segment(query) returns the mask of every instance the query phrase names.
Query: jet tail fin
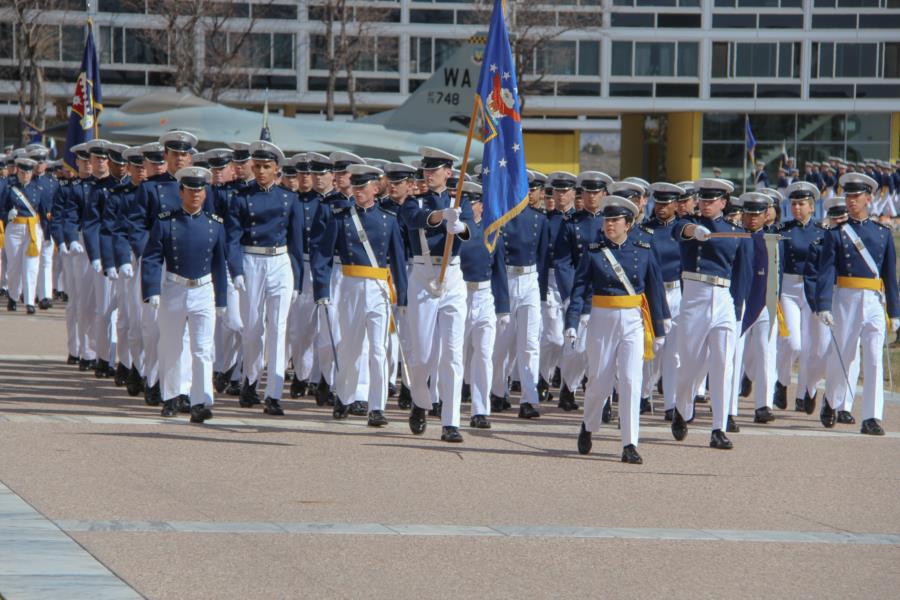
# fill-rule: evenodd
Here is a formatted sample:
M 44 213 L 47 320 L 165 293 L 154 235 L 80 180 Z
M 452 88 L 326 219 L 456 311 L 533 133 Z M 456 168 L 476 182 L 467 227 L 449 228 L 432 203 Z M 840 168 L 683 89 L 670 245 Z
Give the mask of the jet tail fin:
M 452 131 L 467 132 L 486 41 L 485 35 L 475 35 L 461 46 L 434 72 L 430 78 L 422 83 L 400 107 L 362 118 L 358 122 L 380 124 L 388 128 L 415 132 L 438 131 Z

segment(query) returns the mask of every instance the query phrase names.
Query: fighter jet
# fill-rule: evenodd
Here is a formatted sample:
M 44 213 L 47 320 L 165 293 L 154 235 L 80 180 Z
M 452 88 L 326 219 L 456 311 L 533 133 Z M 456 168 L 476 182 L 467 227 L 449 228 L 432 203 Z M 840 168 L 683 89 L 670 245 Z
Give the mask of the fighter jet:
M 418 156 L 418 147 L 433 146 L 462 157 L 483 53 L 483 43 L 476 37 L 463 45 L 398 108 L 352 121 L 336 122 L 313 117 L 268 116 L 267 123 L 273 142 L 286 152 L 315 151 L 326 154 L 336 150 L 346 150 L 362 156 L 407 162 Z M 257 112 L 233 108 L 184 93 L 154 92 L 129 101 L 117 109 L 106 109 L 101 113 L 99 135 L 108 140 L 132 145 L 155 140 L 165 131 L 175 129 L 188 131 L 200 138 L 202 148 L 222 146 L 231 141 L 250 141 L 258 139 L 264 118 Z M 476 137 L 472 143 L 469 159 L 472 165 L 481 161 L 482 146 Z

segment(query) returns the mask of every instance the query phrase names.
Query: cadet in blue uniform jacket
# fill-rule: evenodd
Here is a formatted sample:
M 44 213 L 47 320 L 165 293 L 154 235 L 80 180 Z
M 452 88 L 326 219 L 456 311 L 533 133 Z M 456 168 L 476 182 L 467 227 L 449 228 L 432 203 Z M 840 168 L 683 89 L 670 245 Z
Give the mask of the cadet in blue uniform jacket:
M 585 342 L 588 368 L 588 382 L 585 394 L 584 418 L 578 438 L 578 449 L 581 454 L 589 453 L 592 446 L 591 434 L 600 429 L 603 407 L 615 385 L 619 393 L 623 462 L 639 464 L 643 461 L 637 450 L 639 434 L 639 404 L 643 360 L 652 358 L 653 338 L 665 336 L 662 305 L 656 299 L 664 297 L 662 281 L 656 259 L 648 244 L 632 239 L 627 232 L 640 213 L 637 205 L 627 199 L 612 195 L 604 198 L 600 204 L 604 220 L 604 240 L 592 244 L 579 264 L 571 300 L 566 313 L 566 341 L 573 344 L 576 339 L 576 330 L 585 306 L 592 306 Z
M 189 333 L 191 359 L 190 411 L 192 422 L 202 422 L 212 417 L 213 389 L 212 385 L 213 337 L 216 313 L 223 313 L 226 303 L 225 231 L 220 217 L 203 209 L 210 173 L 206 168 L 188 167 L 176 172 L 182 205 L 174 211 L 161 213 L 154 224 L 143 258 L 142 294 L 146 302 L 159 308 L 160 346 L 160 372 L 164 401 L 162 416 L 175 416 L 177 409 L 176 402 L 180 392 L 179 364 L 186 326 Z

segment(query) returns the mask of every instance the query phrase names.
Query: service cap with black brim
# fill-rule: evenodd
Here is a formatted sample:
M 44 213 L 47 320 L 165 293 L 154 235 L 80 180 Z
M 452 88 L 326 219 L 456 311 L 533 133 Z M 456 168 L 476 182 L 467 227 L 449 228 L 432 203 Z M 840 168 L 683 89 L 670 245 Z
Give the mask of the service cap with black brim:
M 726 197 L 734 191 L 734 186 L 729 182 L 725 180 L 717 178 L 704 178 L 695 182 L 695 186 L 697 190 L 698 195 L 701 200 L 714 200 Z
M 477 183 L 469 181 L 463 182 L 463 192 L 469 195 L 470 199 L 470 202 L 482 202 L 482 186 Z
M 123 153 L 123 157 L 127 160 L 129 164 L 136 166 L 142 166 L 144 159 L 141 150 L 141 146 L 133 146 L 126 149 Z
M 818 201 L 820 197 L 820 193 L 817 187 L 811 183 L 803 181 L 801 182 L 794 182 L 787 187 L 785 193 L 792 202 L 814 201 Z
M 124 144 L 114 143 L 110 143 L 108 147 L 108 154 L 110 162 L 120 165 L 124 165 L 128 162 L 123 153 L 128 149 L 128 146 Z
M 842 196 L 835 196 L 826 200 L 825 201 L 823 207 L 827 215 L 831 217 L 846 215 L 848 211 L 845 198 Z
M 651 184 L 647 181 L 641 178 L 632 176 L 631 177 L 627 177 L 622 181 L 638 184 L 643 190 L 642 195 L 648 195 L 651 190 Z
M 225 167 L 232 162 L 233 154 L 233 150 L 226 148 L 215 148 L 207 151 L 205 154 L 210 167 L 214 169 L 220 169 Z
M 89 154 L 92 156 L 96 156 L 102 158 L 109 158 L 109 151 L 111 143 L 103 139 L 95 139 L 87 142 Z
M 311 171 L 307 152 L 295 154 L 290 160 L 290 164 L 294 167 L 298 174 L 309 174 Z
M 458 162 L 458 157 L 439 149 L 427 146 L 419 147 L 418 153 L 422 156 L 422 168 L 425 170 L 432 170 L 444 167 L 451 168 L 454 163 Z
M 459 185 L 460 174 L 459 170 L 451 168 L 451 174 L 447 181 L 446 186 L 450 189 L 454 189 Z
M 651 190 L 655 203 L 664 204 L 668 204 L 679 200 L 685 193 L 685 189 L 677 185 L 666 182 L 657 182 L 651 185 Z
M 415 182 L 425 182 L 424 170 L 422 166 L 422 159 L 416 159 L 411 162 L 411 165 L 416 169 L 415 178 Z
M 637 198 L 644 195 L 644 187 L 639 183 L 628 181 L 618 181 L 620 182 L 615 182 L 608 186 L 608 192 L 613 195 L 628 199 Z
M 772 198 L 768 195 L 761 192 L 747 192 L 740 195 L 737 203 L 741 206 L 742 210 L 745 214 L 761 214 L 766 212 L 773 203 Z
M 547 180 L 547 176 L 543 173 L 539 171 L 535 170 L 528 170 L 529 180 L 529 189 L 533 190 L 538 189 L 545 187 Z
M 548 175 L 548 180 L 547 182 L 550 187 L 555 190 L 562 190 L 575 189 L 577 182 L 577 178 L 573 173 L 562 171 L 557 171 Z
M 175 178 L 183 188 L 194 190 L 204 189 L 211 179 L 211 173 L 207 168 L 196 166 L 190 166 L 178 170 L 175 174 Z
M 350 182 L 353 187 L 362 187 L 373 181 L 377 181 L 384 175 L 384 171 L 376 167 L 364 164 L 352 164 L 347 167 L 347 171 L 350 176 Z
M 605 197 L 600 201 L 599 208 L 601 213 L 604 218 L 610 218 L 629 217 L 636 219 L 639 213 L 639 209 L 636 204 L 629 199 L 618 195 L 610 195 Z
M 197 153 L 192 160 L 192 165 L 205 168 L 209 168 L 209 164 L 208 159 L 205 153 Z
M 164 147 L 160 142 L 151 142 L 140 146 L 144 160 L 154 164 L 161 164 L 165 162 Z
M 233 152 L 232 160 L 237 163 L 242 163 L 248 161 L 250 158 L 250 144 L 246 142 L 235 141 L 227 143 L 227 145 Z
M 175 130 L 167 132 L 160 136 L 159 141 L 167 150 L 171 150 L 175 152 L 190 152 L 198 144 L 198 138 L 193 134 L 189 132 L 180 130 Z
M 688 200 L 692 198 L 696 193 L 695 186 L 693 181 L 688 180 L 686 181 L 679 182 L 675 185 L 684 189 L 684 193 L 678 200 L 679 202 Z
M 25 172 L 29 172 L 33 170 L 37 164 L 36 160 L 26 157 L 18 157 L 15 159 L 15 163 L 18 169 Z
M 333 163 L 328 156 L 315 152 L 308 152 L 307 155 L 310 172 L 317 174 L 322 174 L 331 172 L 335 169 Z
M 73 146 L 69 149 L 77 158 L 83 160 L 87 160 L 90 158 L 87 143 L 81 143 Z M 9 157 L 12 158 L 12 156 Z
M 357 155 L 346 151 L 336 151 L 331 153 L 329 157 L 333 165 L 333 170 L 336 172 L 348 171 L 349 166 L 356 164 L 365 164 L 365 161 Z
M 282 176 L 287 177 L 297 177 L 298 173 L 295 167 L 291 164 L 286 164 L 281 167 Z
M 845 195 L 851 194 L 872 193 L 879 187 L 877 182 L 874 179 L 863 173 L 847 173 L 840 177 L 839 184 L 842 188 Z
M 412 166 L 401 163 L 387 163 L 383 169 L 388 180 L 393 183 L 397 183 L 409 180 L 414 179 L 416 174 L 416 169 Z
M 279 165 L 284 159 L 284 155 L 280 148 L 273 143 L 263 140 L 257 140 L 250 144 L 250 154 L 252 159 L 256 161 L 272 161 Z
M 583 171 L 578 176 L 576 182 L 576 187 L 584 191 L 593 192 L 605 191 L 615 182 L 610 176 L 605 173 L 598 171 Z
M 48 152 L 45 148 L 41 147 L 42 148 L 36 148 L 29 150 L 27 156 L 31 158 L 37 162 L 45 162 L 48 156 Z
M 384 170 L 384 167 L 391 161 L 384 160 L 384 159 L 368 157 L 364 157 L 363 160 L 365 164 L 379 168 Z

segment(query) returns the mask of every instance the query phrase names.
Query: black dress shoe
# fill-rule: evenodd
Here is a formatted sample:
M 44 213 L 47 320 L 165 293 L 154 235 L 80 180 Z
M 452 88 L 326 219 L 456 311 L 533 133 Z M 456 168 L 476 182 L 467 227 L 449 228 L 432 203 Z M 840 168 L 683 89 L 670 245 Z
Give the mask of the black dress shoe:
M 736 422 L 733 415 L 728 415 L 726 423 L 726 432 L 733 433 L 740 432 L 740 428 Z
M 483 429 L 491 429 L 491 424 L 488 417 L 484 415 L 474 415 L 470 420 L 470 427 L 474 428 Z
M 527 419 L 531 419 L 540 417 L 540 413 L 531 403 L 521 402 L 519 408 L 518 418 Z
M 461 390 L 461 403 L 471 403 L 471 386 L 467 383 L 463 383 Z
M 148 387 L 145 386 L 145 403 L 150 406 L 158 406 L 162 402 L 160 384 L 158 380 L 157 383 L 152 386 Z
M 508 394 L 503 397 L 502 410 L 506 410 L 511 409 L 512 405 L 509 401 L 509 396 Z
M 240 391 L 239 406 L 243 408 L 249 408 L 260 402 L 257 390 L 258 381 L 251 385 L 246 377 Z
M 773 397 L 773 403 L 776 408 L 783 410 L 787 408 L 787 387 L 783 385 L 778 381 L 776 379 Z
M 40 299 L 38 303 L 38 308 L 41 310 L 46 310 L 50 307 L 49 305 L 50 303 L 48 299 Z
M 459 443 L 463 442 L 463 437 L 459 431 L 458 427 L 450 426 L 444 426 L 442 429 L 441 441 L 452 443 Z
M 5 288 L 0 288 L 0 297 L 8 297 L 8 290 Z
M 668 422 L 672 422 L 673 419 L 674 409 L 666 409 L 665 412 L 664 421 Z
M 333 419 L 338 420 L 346 419 L 349 414 L 349 405 L 345 405 L 340 401 L 335 401 L 332 413 Z
M 129 395 L 133 397 L 139 395 L 143 390 L 143 380 L 137 368 L 132 366 L 128 373 L 126 380 L 126 390 Z
M 397 393 L 398 393 L 398 389 L 395 383 L 394 384 L 393 382 L 388 384 L 388 396 L 389 398 L 396 397 Z
M 671 428 L 674 439 L 678 441 L 684 440 L 687 434 L 688 430 L 687 424 L 677 408 L 674 410 Z
M 863 420 L 860 432 L 867 435 L 884 436 L 885 432 L 879 420 L 872 418 Z
M 436 417 L 441 417 L 442 411 L 442 401 L 438 400 L 440 401 L 432 404 L 432 408 L 428 411 L 429 416 Z
M 177 414 L 177 410 L 176 406 L 177 400 L 173 398 L 174 399 L 167 400 L 163 403 L 163 407 L 161 411 L 161 416 L 166 417 L 172 417 Z
M 33 315 L 36 313 L 36 309 L 34 305 L 26 305 L 26 313 L 29 315 Z
M 571 411 L 578 410 L 578 405 L 575 399 L 575 394 L 570 390 L 565 382 L 560 390 L 558 405 L 559 408 L 567 412 Z
M 561 384 L 561 370 L 557 367 L 555 370 L 550 382 L 551 386 L 555 388 L 559 388 Z
M 94 371 L 95 378 L 107 378 L 109 375 L 109 369 L 110 371 L 109 363 L 103 359 L 99 359 L 96 363 Z
M 411 393 L 408 387 L 401 383 L 400 390 L 397 398 L 399 408 L 404 410 L 412 408 L 412 402 Z
M 233 380 L 229 382 L 228 386 L 225 391 L 226 395 L 234 397 L 239 397 L 241 393 L 241 385 L 239 380 Z
M 602 409 L 601 415 L 601 419 L 602 423 L 606 424 L 610 423 L 611 419 L 611 400 L 608 399 L 605 403 Z
M 324 406 L 328 403 L 331 394 L 330 387 L 322 376 L 315 390 L 315 400 L 317 406 Z
M 741 380 L 740 390 L 739 395 L 741 397 L 748 397 L 752 392 L 752 382 L 745 374 Z
M 79 360 L 78 357 L 69 354 L 66 363 L 68 365 L 77 365 Z
M 226 389 L 228 385 L 228 378 L 225 373 L 219 372 L 215 372 L 213 379 L 213 383 L 216 393 L 222 394 Z
M 492 412 L 498 413 L 501 412 L 505 409 L 504 404 L 504 398 L 491 393 L 490 396 L 491 408 Z
M 724 434 L 720 428 L 712 431 L 709 445 L 712 448 L 727 450 L 733 448 L 733 444 Z
M 764 424 L 775 420 L 775 416 L 773 412 L 767 407 L 762 407 L 755 410 L 754 417 L 754 423 Z
M 634 464 L 642 464 L 643 462 L 642 458 L 638 452 L 633 444 L 629 444 L 623 448 L 623 450 L 621 458 L 621 462 L 625 463 Z
M 701 404 L 708 404 L 708 400 L 707 396 L 703 395 L 695 395 L 694 400 L 694 405 Z
M 812 396 L 806 395 L 805 402 L 804 406 L 806 414 L 811 415 L 815 411 L 817 396 L 817 392 Z M 825 401 L 824 398 L 823 396 L 823 401 Z
M 824 400 L 820 413 L 820 421 L 825 428 L 833 428 L 835 424 L 835 412 L 826 399 Z
M 549 391 L 549 384 L 543 376 L 541 375 L 537 384 L 537 392 L 539 401 L 544 402 L 549 402 L 551 398 L 551 395 Z
M 652 410 L 651 402 L 649 397 L 640 399 L 640 414 L 650 413 Z
M 415 435 L 420 435 L 425 432 L 427 425 L 427 415 L 426 410 L 414 405 L 412 408 L 409 418 L 409 425 L 411 432 Z
M 855 424 L 855 419 L 849 411 L 844 411 L 842 410 L 837 412 L 837 416 L 836 419 L 837 423 L 846 424 Z
M 90 360 L 81 358 L 79 361 L 79 371 L 85 372 L 90 370 L 94 370 L 96 365 L 96 359 L 92 359 Z
M 657 382 L 657 390 L 659 395 L 664 395 L 663 380 L 661 376 Z
M 7 302 L 7 311 L 12 312 L 18 311 L 17 310 L 17 303 L 11 298 L 9 298 Z
M 114 378 L 114 382 L 117 387 L 121 387 L 125 385 L 130 371 L 124 364 L 120 363 L 119 362 L 115 370 Z
M 308 385 L 308 380 L 299 380 L 295 377 L 291 384 L 290 393 L 291 398 L 299 398 L 305 395 Z
M 263 412 L 271 416 L 284 416 L 284 411 L 280 404 L 279 400 L 275 398 L 266 397 Z
M 510 391 L 514 393 L 521 393 L 522 389 L 521 388 L 521 382 L 517 380 L 513 380 L 510 385 Z
M 182 394 L 177 397 L 178 402 L 177 404 L 179 413 L 189 413 L 191 405 L 189 395 Z
M 582 422 L 579 434 L 577 440 L 577 446 L 579 454 L 584 455 L 589 454 L 592 448 L 592 436 L 591 432 L 587 431 L 584 423 Z
M 387 425 L 388 421 L 381 410 L 373 410 L 368 413 L 368 417 L 367 424 L 370 427 L 382 427 Z
M 201 423 L 213 417 L 211 409 L 204 404 L 199 404 L 190 407 L 190 422 L 195 423 Z
M 361 401 L 353 401 L 349 406 L 349 414 L 356 416 L 363 416 L 367 415 L 368 411 L 368 403 Z
M 805 412 L 806 408 L 805 407 L 806 402 L 806 398 L 801 398 L 797 397 L 795 400 L 795 412 Z

